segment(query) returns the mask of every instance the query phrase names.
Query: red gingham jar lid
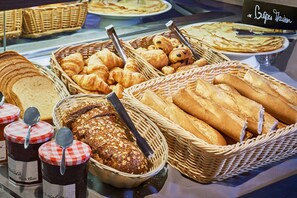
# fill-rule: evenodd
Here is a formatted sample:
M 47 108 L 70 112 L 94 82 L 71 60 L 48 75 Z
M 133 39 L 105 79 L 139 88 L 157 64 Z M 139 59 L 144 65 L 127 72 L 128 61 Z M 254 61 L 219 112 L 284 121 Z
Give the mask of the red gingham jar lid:
M 36 125 L 32 126 L 30 133 L 30 144 L 36 144 L 40 143 L 45 142 L 52 138 L 54 133 L 53 134 L 54 130 L 53 126 L 43 121 L 39 121 Z M 24 122 L 20 120 L 20 121 L 13 122 L 6 126 L 4 130 L 4 135 L 6 139 L 12 142 L 23 144 L 25 140 L 26 134 L 27 136 L 28 127 Z
M 18 119 L 20 113 L 20 109 L 16 106 L 15 106 L 11 104 L 5 103 L 1 106 L 0 107 L 0 124 L 3 124 L 10 123 Z
M 72 166 L 82 164 L 88 161 L 90 157 L 91 153 L 91 148 L 86 144 L 80 141 L 74 140 L 72 145 L 65 150 L 65 160 L 66 166 Z M 52 165 L 60 166 L 62 155 L 62 148 L 53 140 L 41 145 L 38 151 L 39 155 L 39 157 L 42 161 Z

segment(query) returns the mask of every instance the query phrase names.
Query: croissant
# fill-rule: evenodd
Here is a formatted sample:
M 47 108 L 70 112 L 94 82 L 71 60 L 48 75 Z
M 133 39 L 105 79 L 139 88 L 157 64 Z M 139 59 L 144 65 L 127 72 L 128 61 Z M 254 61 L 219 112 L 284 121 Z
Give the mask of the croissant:
M 155 46 L 159 49 L 163 50 L 167 56 L 173 49 L 173 46 L 170 40 L 170 39 L 167 38 L 163 36 L 159 35 L 153 38 L 153 42 Z
M 123 60 L 114 53 L 109 50 L 106 48 L 102 49 L 104 50 L 99 51 L 96 53 L 103 63 L 103 64 L 107 66 L 109 70 L 115 67 L 123 67 L 124 65 L 124 64 Z
M 187 61 L 190 57 L 191 59 L 192 53 L 188 47 L 182 45 L 180 46 L 179 46 L 173 49 L 169 54 L 169 59 L 171 63 L 175 63 L 181 61 Z
M 157 46 L 153 45 L 149 45 L 147 49 L 148 50 L 153 50 L 158 49 Z
M 127 88 L 131 86 L 142 82 L 146 80 L 144 76 L 140 73 L 136 72 L 133 72 L 121 70 L 115 70 L 112 74 L 112 76 L 116 82 L 120 83 L 124 88 Z
M 83 57 L 81 53 L 73 53 L 75 54 L 71 54 L 62 59 L 60 63 L 62 68 L 68 76 L 72 77 L 74 75 L 79 73 L 83 70 L 84 64 L 84 62 Z
M 119 83 L 115 84 L 117 85 L 111 85 L 110 88 L 111 88 L 114 93 L 115 91 L 115 95 L 116 94 L 118 98 L 122 98 L 123 96 L 124 87 Z
M 168 65 L 169 59 L 168 61 L 168 57 L 162 50 L 158 49 L 156 50 L 147 50 L 145 51 L 143 50 L 139 52 L 141 56 L 153 66 L 158 69 L 162 68 L 164 66 Z
M 116 83 L 116 82 L 113 77 L 114 74 L 116 70 L 122 70 L 124 69 L 117 67 L 115 67 L 111 69 L 109 73 L 109 78 L 108 76 L 107 83 L 110 85 L 112 85 Z
M 124 71 L 139 72 L 139 70 L 137 64 L 136 64 L 134 59 L 130 58 L 128 58 L 124 67 Z
M 79 74 L 84 75 L 88 74 L 87 73 L 87 66 L 84 66 L 83 69 Z
M 163 67 L 162 67 L 161 71 L 166 75 L 171 74 L 175 72 L 175 68 L 174 68 L 170 66 L 165 66 Z
M 87 90 L 92 91 L 99 91 L 105 94 L 107 94 L 111 92 L 112 91 L 109 87 L 108 84 L 103 81 L 104 80 L 100 78 L 95 74 L 89 74 L 87 75 L 73 75 L 72 78 L 79 86 Z
M 87 69 L 87 74 L 95 74 L 100 78 L 104 80 L 106 82 L 109 76 L 109 69 L 103 64 L 101 60 L 97 55 L 98 54 L 93 54 L 93 55 L 89 57 L 89 59 Z

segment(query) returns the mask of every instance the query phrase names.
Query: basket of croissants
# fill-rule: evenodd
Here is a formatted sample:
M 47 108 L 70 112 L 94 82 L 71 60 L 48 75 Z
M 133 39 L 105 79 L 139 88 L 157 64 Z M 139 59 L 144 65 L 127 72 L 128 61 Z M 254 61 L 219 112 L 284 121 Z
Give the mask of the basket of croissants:
M 223 180 L 259 167 L 284 159 L 297 153 L 297 90 L 284 83 L 245 64 L 237 61 L 230 61 L 198 68 L 147 81 L 124 90 L 124 100 L 131 104 L 146 114 L 160 128 L 166 139 L 169 147 L 169 155 L 168 162 L 182 173 L 199 182 L 204 183 Z
M 129 44 L 136 50 L 137 54 L 151 65 L 157 70 L 161 72 L 162 76 L 191 69 L 197 67 L 201 67 L 206 65 L 218 63 L 231 60 L 229 58 L 217 51 L 206 43 L 192 38 L 187 38 L 192 48 L 196 53 L 199 57 L 198 59 L 194 57 L 192 51 L 185 45 L 180 42 L 172 32 L 169 31 L 156 34 L 134 39 L 129 41 Z
M 141 136 L 145 139 L 152 149 L 155 154 L 150 158 L 146 158 L 137 145 L 134 136 L 121 120 L 111 104 L 107 100 L 105 95 L 87 94 L 76 94 L 65 98 L 59 101 L 54 108 L 53 121 L 57 128 L 68 127 L 72 130 L 74 138 L 84 142 L 90 146 L 92 150 L 92 155 L 89 164 L 89 171 L 103 182 L 121 188 L 127 188 L 136 187 L 161 171 L 167 161 L 168 155 L 168 147 L 165 138 L 159 129 L 146 115 L 124 101 L 122 102 Z
M 114 91 L 120 99 L 124 89 L 133 85 L 146 81 L 146 80 L 160 76 L 160 73 L 138 56 L 135 56 L 135 52 L 128 44 L 121 42 L 124 52 L 128 59 L 124 65 L 124 62 L 117 53 L 112 41 L 107 41 L 93 42 L 91 43 L 74 45 L 61 48 L 51 54 L 51 67 L 59 78 L 64 82 L 71 94 L 83 93 L 88 94 L 107 94 Z

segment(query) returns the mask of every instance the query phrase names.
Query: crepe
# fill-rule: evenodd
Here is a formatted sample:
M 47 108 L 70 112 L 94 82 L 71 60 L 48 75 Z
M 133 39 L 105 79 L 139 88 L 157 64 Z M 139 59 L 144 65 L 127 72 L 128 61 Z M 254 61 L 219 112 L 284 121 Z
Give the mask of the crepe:
M 218 22 L 216 23 L 211 23 L 194 26 L 191 26 L 184 28 L 186 34 L 190 36 L 206 42 L 216 49 L 229 52 L 252 53 L 263 52 L 267 52 L 279 49 L 283 46 L 284 39 L 282 37 L 270 36 L 237 36 L 234 28 L 245 29 L 247 28 L 247 25 L 239 24 L 228 22 Z M 256 29 L 257 31 L 266 30 L 266 28 L 257 27 Z
M 138 5 L 137 0 L 123 0 L 115 1 L 109 0 L 111 1 L 103 0 L 94 0 L 90 2 L 89 6 L 89 10 L 95 12 L 97 12 L 105 14 L 123 14 L 127 15 L 138 14 L 148 14 L 158 12 L 166 9 L 167 5 L 161 0 L 140 0 Z

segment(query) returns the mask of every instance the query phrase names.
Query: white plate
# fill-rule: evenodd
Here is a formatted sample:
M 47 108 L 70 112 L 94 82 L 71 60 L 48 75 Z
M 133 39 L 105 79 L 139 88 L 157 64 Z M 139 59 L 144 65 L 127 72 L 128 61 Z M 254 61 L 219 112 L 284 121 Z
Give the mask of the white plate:
M 285 50 L 289 45 L 289 42 L 287 38 L 282 36 L 279 37 L 282 37 L 284 40 L 282 47 L 278 49 L 271 51 L 266 52 L 248 53 L 231 52 L 227 51 L 219 50 L 218 51 L 226 55 L 227 56 L 232 60 L 241 60 L 246 59 L 252 56 L 262 55 L 266 55 L 278 53 Z M 215 22 L 204 22 L 202 23 L 197 23 L 184 26 L 180 29 L 188 28 L 193 26 L 197 26 L 205 24 L 217 23 Z M 251 25 L 241 24 L 242 25 L 250 26 Z
M 147 17 L 157 15 L 164 13 L 168 11 L 172 8 L 172 6 L 169 2 L 165 1 L 162 1 L 167 5 L 166 9 L 157 12 L 145 14 L 118 14 L 108 13 L 110 14 L 102 13 L 88 10 L 90 11 L 87 12 L 94 14 L 99 15 L 104 18 L 119 19 L 127 19 L 136 18 Z

